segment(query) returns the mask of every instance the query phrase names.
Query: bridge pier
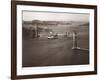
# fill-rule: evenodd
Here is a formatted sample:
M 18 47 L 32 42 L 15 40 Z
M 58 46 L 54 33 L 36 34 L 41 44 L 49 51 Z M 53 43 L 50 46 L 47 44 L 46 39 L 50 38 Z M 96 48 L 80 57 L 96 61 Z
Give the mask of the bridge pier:
M 90 51 L 87 49 L 78 47 L 78 43 L 76 42 L 78 42 L 77 37 L 77 32 L 73 32 L 72 35 L 73 33 L 72 38 L 73 44 L 72 49 L 75 50 L 76 49 L 85 50 Z

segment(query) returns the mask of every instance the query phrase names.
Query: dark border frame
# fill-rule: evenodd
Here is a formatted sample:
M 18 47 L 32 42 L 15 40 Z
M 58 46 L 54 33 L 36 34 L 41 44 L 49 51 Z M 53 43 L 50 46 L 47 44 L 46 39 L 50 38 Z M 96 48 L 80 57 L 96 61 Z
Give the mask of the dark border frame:
M 25 1 L 14 1 L 12 0 L 11 3 L 11 78 L 12 80 L 21 79 L 37 78 L 53 77 L 69 76 L 82 75 L 90 75 L 97 74 L 97 6 L 95 5 L 88 5 L 72 4 L 56 3 L 41 2 Z M 94 55 L 95 53 L 94 58 L 94 71 L 79 72 L 65 73 L 59 73 L 47 74 L 31 75 L 22 75 L 18 76 L 17 73 L 17 55 L 16 57 L 17 53 L 17 26 L 16 22 L 17 24 L 17 19 L 16 14 L 17 10 L 16 6 L 18 5 L 26 5 L 41 6 L 45 6 L 54 7 L 58 7 L 73 8 L 77 8 L 90 9 L 94 9 Z

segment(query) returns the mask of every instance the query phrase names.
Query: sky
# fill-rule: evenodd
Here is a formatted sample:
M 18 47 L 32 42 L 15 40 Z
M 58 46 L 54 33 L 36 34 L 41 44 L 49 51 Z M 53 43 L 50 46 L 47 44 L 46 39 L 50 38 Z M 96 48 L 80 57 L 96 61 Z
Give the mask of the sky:
M 41 12 L 37 11 L 39 12 L 35 11 L 22 11 L 23 20 L 26 21 L 38 20 L 45 21 L 89 21 L 89 14 L 84 14 L 80 13 L 82 14 L 78 13 L 69 13 L 65 12 L 67 13 L 63 12 L 62 13 L 60 12 L 42 12 L 44 11 Z

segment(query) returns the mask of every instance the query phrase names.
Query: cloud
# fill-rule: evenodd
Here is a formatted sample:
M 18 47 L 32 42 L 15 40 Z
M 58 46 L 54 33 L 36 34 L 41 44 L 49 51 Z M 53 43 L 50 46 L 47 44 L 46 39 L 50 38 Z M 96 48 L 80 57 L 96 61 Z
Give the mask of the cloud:
M 39 12 L 33 11 L 23 11 L 22 16 L 23 14 L 23 20 L 28 21 L 34 20 L 38 20 L 51 21 L 89 21 L 89 14 L 84 14 L 76 13 L 72 13 L 58 12 L 45 12 L 41 11 L 43 12 L 39 11 L 41 12 L 37 11 Z

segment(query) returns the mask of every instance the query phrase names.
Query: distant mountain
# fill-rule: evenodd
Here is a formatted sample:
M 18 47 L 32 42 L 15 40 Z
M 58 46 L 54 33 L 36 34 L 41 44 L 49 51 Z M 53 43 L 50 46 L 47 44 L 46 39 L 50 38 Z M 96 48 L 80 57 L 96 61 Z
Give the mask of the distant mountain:
M 88 22 L 76 21 L 45 21 L 37 20 L 33 20 L 31 21 L 23 21 L 23 24 L 30 25 L 30 24 L 33 25 L 77 25 L 75 26 L 80 25 L 80 26 L 83 25 L 81 26 L 85 25 L 83 26 L 88 25 L 90 24 Z

